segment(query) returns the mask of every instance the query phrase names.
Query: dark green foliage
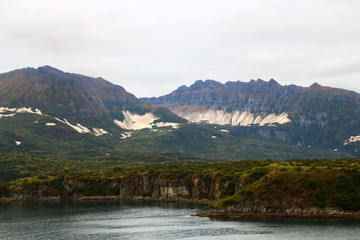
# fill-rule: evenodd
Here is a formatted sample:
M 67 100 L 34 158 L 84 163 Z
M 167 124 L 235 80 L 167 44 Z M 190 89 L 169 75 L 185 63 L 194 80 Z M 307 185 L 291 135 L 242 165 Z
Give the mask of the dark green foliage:
M 187 157 L 183 157 L 169 154 L 163 155 L 162 154 L 156 155 L 125 153 L 116 153 L 108 156 L 104 154 L 100 156 L 96 154 L 68 155 L 59 156 L 47 155 L 0 155 L 0 164 L 7 167 L 0 169 L 0 181 L 9 181 L 51 171 L 57 171 L 62 169 L 66 166 L 72 170 L 79 171 L 91 169 L 91 170 L 106 169 L 112 168 L 112 171 L 117 172 L 123 171 L 123 168 L 128 166 L 141 165 L 149 163 L 187 163 L 196 164 L 209 162 L 213 162 L 213 160 L 200 159 Z M 176 173 L 186 175 L 186 170 L 181 173 Z M 111 168 L 116 165 L 118 167 Z
M 352 180 L 351 180 L 347 177 L 343 175 L 339 175 L 341 176 L 337 177 L 335 185 L 340 191 L 345 191 L 350 193 L 355 191 L 356 187 L 353 182 Z
M 236 183 L 234 182 L 229 182 L 226 187 L 222 190 L 222 194 L 225 196 L 230 196 L 234 194 L 235 194 L 235 189 Z
M 152 186 L 149 190 L 150 191 L 144 192 L 143 191 L 142 196 L 145 197 L 151 197 L 153 193 L 154 189 Z
M 283 183 L 283 180 L 278 178 L 276 178 L 272 180 L 271 183 L 271 184 L 278 185 Z
M 248 197 L 252 195 L 253 193 L 251 190 L 247 189 L 242 189 L 241 191 L 240 189 L 239 195 L 242 196 Z
M 309 188 L 312 189 L 316 189 L 318 185 L 316 182 L 311 181 L 308 185 Z
M 120 190 L 119 185 L 122 181 L 137 183 L 134 179 L 141 179 L 145 176 L 155 179 L 165 179 L 176 182 L 183 182 L 192 186 L 194 180 L 200 179 L 206 188 L 217 185 L 223 199 L 211 206 L 215 208 L 239 204 L 243 201 L 252 201 L 261 204 L 261 201 L 299 203 L 299 207 L 327 207 L 355 211 L 360 210 L 360 164 L 359 159 L 354 160 L 348 159 L 337 160 L 317 159 L 310 160 L 272 161 L 235 161 L 227 163 L 195 164 L 153 164 L 134 166 L 122 166 L 101 170 L 72 170 L 65 168 L 59 171 L 52 171 L 12 182 L 0 183 L 0 193 L 4 196 L 11 195 L 20 190 L 30 194 L 38 194 L 39 190 L 44 189 L 42 196 L 67 196 L 71 197 L 82 196 L 97 196 L 118 195 Z M 151 197 L 155 191 L 153 187 L 145 191 L 141 189 L 136 196 Z M 69 191 L 65 192 L 64 183 L 77 182 Z M 239 191 L 235 192 L 235 185 L 239 183 Z M 278 171 L 284 167 L 287 171 Z
M 320 190 L 320 191 L 315 192 L 313 199 L 313 204 L 318 207 L 323 208 L 325 207 L 326 201 L 326 196 L 325 196 L 323 191 Z
M 222 202 L 224 207 L 225 206 L 233 205 L 237 204 L 237 201 L 233 199 L 226 199 Z
M 117 187 L 112 187 L 108 185 L 101 182 L 95 182 L 91 181 L 82 186 L 78 186 L 74 187 L 71 191 L 67 193 L 68 196 L 72 196 L 75 194 L 79 194 L 85 196 L 98 196 L 115 195 L 119 194 L 119 188 Z
M 264 176 L 269 172 L 269 169 L 265 168 L 254 168 L 256 169 L 252 169 L 252 171 L 249 175 L 249 177 L 253 178 L 254 179 L 256 180 L 254 181 L 258 180 Z
M 341 194 L 335 194 L 331 199 L 332 202 L 338 206 L 344 209 L 349 210 L 347 209 L 352 209 L 356 203 L 352 201 L 351 197 L 347 195 Z
M 0 197 L 8 197 L 10 196 L 9 185 L 8 183 L 3 183 L 5 182 L 0 181 Z

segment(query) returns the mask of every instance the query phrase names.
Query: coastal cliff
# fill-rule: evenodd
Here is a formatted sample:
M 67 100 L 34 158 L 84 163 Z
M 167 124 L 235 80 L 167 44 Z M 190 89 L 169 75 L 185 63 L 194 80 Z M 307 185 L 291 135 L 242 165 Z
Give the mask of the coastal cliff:
M 228 163 L 205 164 L 199 165 L 166 165 L 162 164 L 141 166 L 126 168 L 116 168 L 106 171 L 95 171 L 73 172 L 67 169 L 57 172 L 52 172 L 18 180 L 0 186 L 0 197 L 6 197 L 10 200 L 47 199 L 51 198 L 60 199 L 128 199 L 162 201 L 174 201 L 210 203 L 210 212 L 202 215 L 209 217 L 265 217 L 269 216 L 288 217 L 360 217 L 360 168 L 359 159 L 325 160 L 294 160 L 281 162 L 275 161 L 236 161 Z
M 219 178 L 213 180 L 205 180 L 200 177 L 184 178 L 169 178 L 149 176 L 132 176 L 130 177 L 121 179 L 103 180 L 74 179 L 72 178 L 57 179 L 51 182 L 34 184 L 30 183 L 14 190 L 10 196 L 13 199 L 23 200 L 55 198 L 64 199 L 73 199 L 82 198 L 90 196 L 112 196 L 121 199 L 142 199 L 160 201 L 172 201 L 209 202 L 213 202 L 227 196 L 225 190 L 229 184 L 229 181 L 223 181 Z

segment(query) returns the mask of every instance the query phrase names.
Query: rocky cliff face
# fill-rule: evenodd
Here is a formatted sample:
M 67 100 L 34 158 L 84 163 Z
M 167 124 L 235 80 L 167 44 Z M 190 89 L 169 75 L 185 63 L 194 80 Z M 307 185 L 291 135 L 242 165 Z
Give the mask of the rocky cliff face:
M 225 195 L 222 192 L 228 183 L 217 179 L 213 182 L 204 180 L 199 177 L 194 177 L 190 179 L 184 179 L 178 178 L 174 179 L 164 178 L 156 178 L 145 176 L 140 177 L 132 177 L 121 182 L 120 187 L 120 198 L 130 199 L 141 196 L 156 200 L 174 200 L 178 201 L 185 200 L 195 201 L 200 200 L 218 200 Z
M 132 177 L 122 179 L 105 181 L 90 182 L 77 179 L 64 179 L 56 184 L 47 184 L 27 185 L 27 187 L 16 190 L 11 197 L 15 199 L 39 199 L 51 197 L 70 198 L 77 198 L 87 196 L 95 196 L 116 195 L 121 199 L 146 199 L 160 201 L 197 201 L 206 200 L 215 201 L 220 199 L 225 196 L 224 191 L 229 183 L 220 179 L 210 180 L 205 180 L 199 177 L 194 177 L 185 179 L 181 178 L 167 178 L 148 176 L 130 176 Z
M 309 87 L 301 87 L 293 85 L 286 86 L 282 86 L 272 79 L 267 82 L 259 79 L 248 82 L 228 82 L 224 84 L 211 80 L 203 81 L 199 80 L 189 87 L 183 86 L 169 94 L 156 98 L 143 98 L 144 101 L 154 105 L 160 105 L 172 107 L 186 106 L 193 107 L 204 106 L 208 108 L 225 109 L 229 112 L 236 110 L 247 110 L 252 113 L 263 115 L 273 113 L 278 114 L 284 112 L 288 112 L 291 116 L 311 113 L 332 112 L 338 111 L 339 107 L 349 104 L 357 114 L 360 112 L 360 95 L 355 92 L 327 87 L 323 87 L 316 83 Z M 348 109 L 340 109 L 346 112 Z
M 224 84 L 212 80 L 196 81 L 192 86 L 182 86 L 171 93 L 157 98 L 146 98 L 142 100 L 147 103 L 168 108 L 173 112 L 185 118 L 191 122 L 239 127 L 255 127 L 258 134 L 264 137 L 272 137 L 308 146 L 314 144 L 320 145 L 325 148 L 341 148 L 349 137 L 360 135 L 360 94 L 351 91 L 321 86 L 315 83 L 309 87 L 301 87 L 293 85 L 283 86 L 272 79 L 267 82 L 259 79 L 248 82 L 228 82 Z M 357 148 L 353 147 L 350 151 L 355 152 Z

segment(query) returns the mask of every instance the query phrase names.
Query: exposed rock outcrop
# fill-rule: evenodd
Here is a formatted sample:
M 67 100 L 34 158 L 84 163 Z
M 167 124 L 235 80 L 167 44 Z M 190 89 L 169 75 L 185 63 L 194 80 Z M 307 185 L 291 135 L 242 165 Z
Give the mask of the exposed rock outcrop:
M 220 179 L 210 180 L 205 180 L 199 177 L 185 178 L 168 178 L 148 176 L 130 176 L 132 177 L 117 180 L 99 181 L 90 182 L 77 179 L 64 179 L 52 184 L 37 184 L 35 185 L 29 184 L 25 187 L 20 188 L 13 192 L 12 198 L 17 199 L 39 199 L 51 197 L 68 198 L 76 198 L 93 195 L 107 195 L 112 193 L 106 192 L 110 189 L 117 194 L 120 199 L 144 199 L 160 201 L 208 201 L 215 201 L 220 199 L 225 196 L 223 192 L 228 183 Z

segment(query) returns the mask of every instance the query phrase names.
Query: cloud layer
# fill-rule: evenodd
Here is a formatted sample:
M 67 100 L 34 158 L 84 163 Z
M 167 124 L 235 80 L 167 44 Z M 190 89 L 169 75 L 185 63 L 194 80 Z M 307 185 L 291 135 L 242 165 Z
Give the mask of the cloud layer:
M 151 1 L 141 0 L 108 1 L 84 0 L 75 1 L 65 0 L 20 0 L 4 1 L 0 0 L 0 48 L 2 56 L 0 60 L 0 72 L 31 66 L 51 65 L 67 72 L 75 72 L 95 77 L 100 76 L 123 87 L 138 96 L 156 96 L 168 93 L 180 85 L 193 83 L 196 79 L 214 79 L 222 82 L 239 80 L 248 81 L 252 78 L 275 79 L 282 84 L 293 84 L 307 86 L 315 82 L 324 85 L 344 88 L 360 92 L 360 18 L 358 12 L 360 1 L 351 1 L 322 0 L 312 1 L 256 0 L 252 1 L 232 0 L 217 1 L 211 0 L 189 0 L 177 1 L 155 0 Z

